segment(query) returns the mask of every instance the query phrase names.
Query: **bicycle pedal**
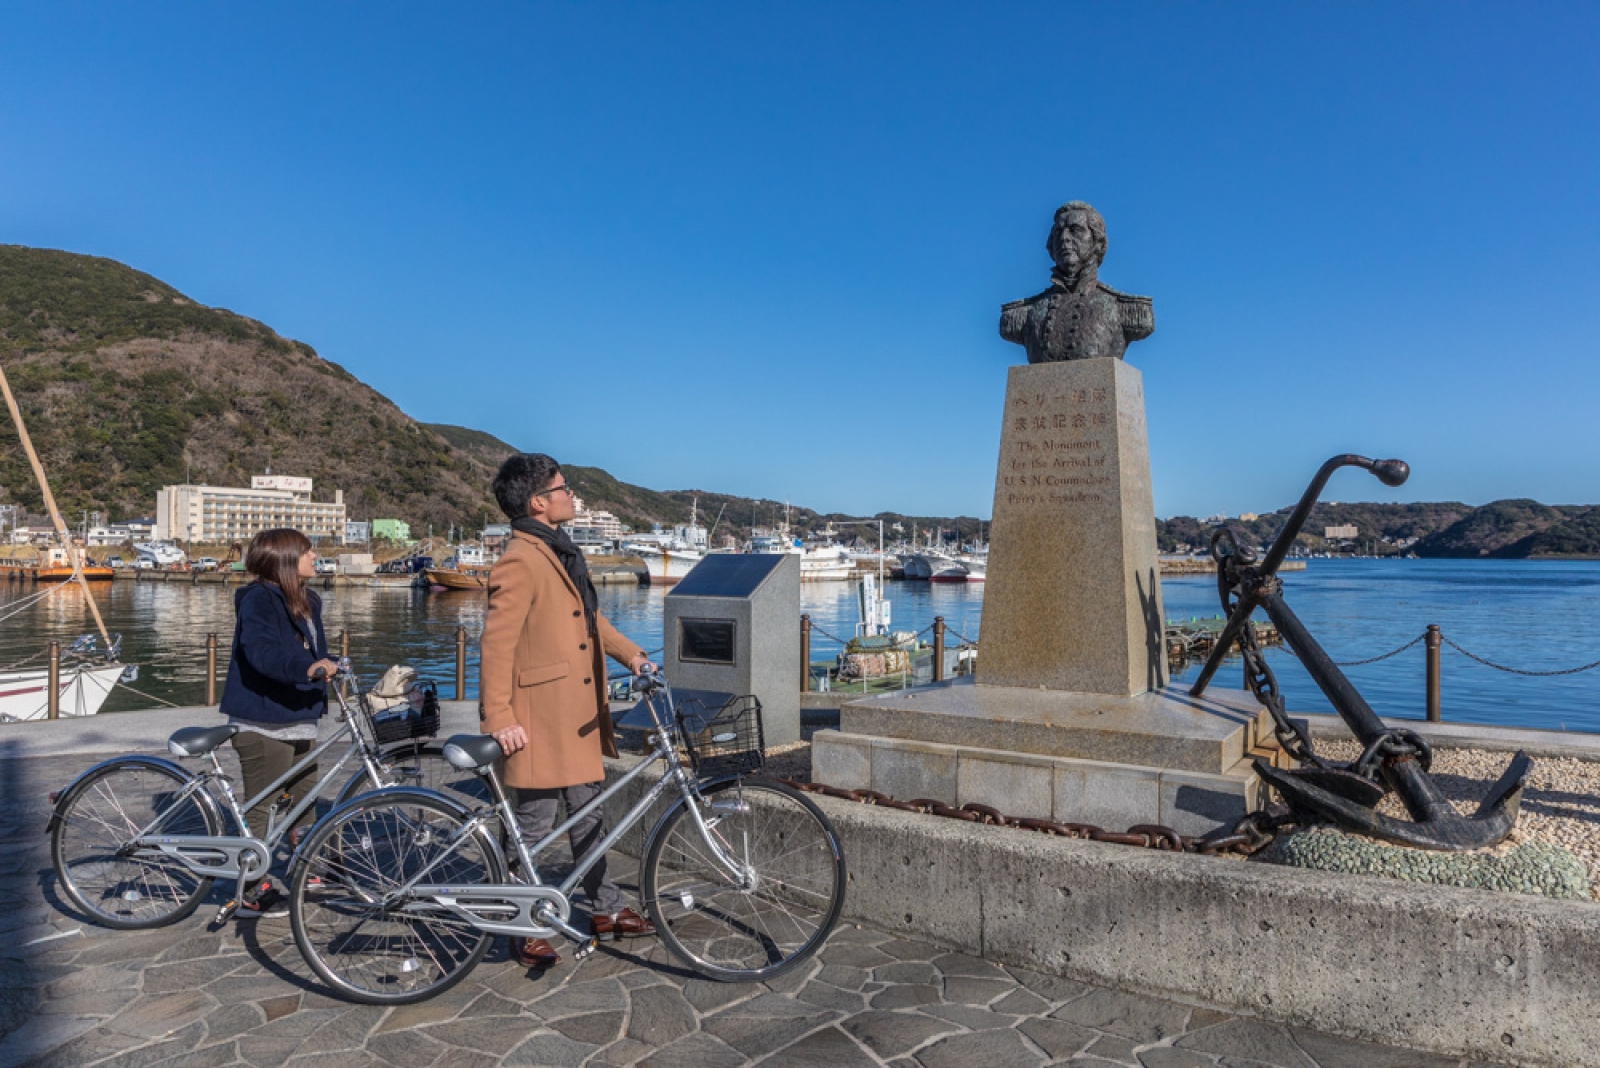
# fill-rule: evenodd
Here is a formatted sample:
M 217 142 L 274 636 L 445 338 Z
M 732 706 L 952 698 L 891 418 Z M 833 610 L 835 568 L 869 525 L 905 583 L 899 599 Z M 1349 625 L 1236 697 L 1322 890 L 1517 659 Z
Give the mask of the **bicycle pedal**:
M 214 926 L 225 923 L 234 914 L 238 907 L 239 903 L 238 899 L 231 899 L 224 904 L 218 911 L 212 922 Z
M 580 962 L 595 952 L 597 948 L 597 940 L 591 937 L 577 947 L 573 955 L 574 962 Z

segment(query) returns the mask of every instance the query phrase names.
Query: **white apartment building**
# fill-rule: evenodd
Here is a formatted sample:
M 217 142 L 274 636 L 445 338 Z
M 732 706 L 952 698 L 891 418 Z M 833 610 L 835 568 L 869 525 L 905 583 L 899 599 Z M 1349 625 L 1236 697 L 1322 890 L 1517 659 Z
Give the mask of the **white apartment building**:
M 296 528 L 318 543 L 345 544 L 347 518 L 341 490 L 335 490 L 333 502 L 316 502 L 311 499 L 313 481 L 308 478 L 269 475 L 253 477 L 250 489 L 202 485 L 173 485 L 158 491 L 155 538 L 160 541 L 219 543 L 245 541 L 264 530 L 286 527 Z
M 592 545 L 616 542 L 625 532 L 623 524 L 611 513 L 604 511 L 588 511 L 581 498 L 574 496 L 575 518 L 564 525 L 573 539 L 579 545 Z

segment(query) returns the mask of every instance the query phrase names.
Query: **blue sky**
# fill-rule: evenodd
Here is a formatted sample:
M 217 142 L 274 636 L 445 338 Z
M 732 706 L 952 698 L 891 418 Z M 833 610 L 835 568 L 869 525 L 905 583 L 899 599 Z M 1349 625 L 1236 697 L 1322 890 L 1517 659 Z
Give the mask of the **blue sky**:
M 1258 511 L 1288 504 L 1323 457 L 1344 450 L 1407 458 L 1414 478 L 1398 491 L 1346 472 L 1328 490 L 1333 499 L 1600 502 L 1600 8 L 1592 4 L 860 4 L 92 5 L 9 4 L 0 47 L 0 241 L 110 256 L 309 343 L 425 421 L 461 423 L 654 488 L 707 488 L 856 513 L 990 514 L 1006 367 L 1024 356 L 996 334 L 999 305 L 1047 285 L 1044 237 L 1057 204 L 1085 198 L 1109 220 L 1108 284 L 1155 298 L 1156 333 L 1129 351 L 1144 376 L 1158 514 Z

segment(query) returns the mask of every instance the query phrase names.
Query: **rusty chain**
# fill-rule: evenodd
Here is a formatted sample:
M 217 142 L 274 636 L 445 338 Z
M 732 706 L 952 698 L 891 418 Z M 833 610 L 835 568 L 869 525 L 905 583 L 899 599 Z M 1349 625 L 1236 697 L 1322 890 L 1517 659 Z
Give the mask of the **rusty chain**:
M 1153 824 L 1137 824 L 1120 833 L 1090 824 L 1008 816 L 990 806 L 974 803 L 954 807 L 937 800 L 924 798 L 902 801 L 869 789 L 846 789 L 787 778 L 776 780 L 801 791 L 886 808 L 953 819 L 990 826 L 1006 827 L 1063 837 L 1126 845 L 1172 852 L 1189 852 L 1207 856 L 1230 851 L 1248 856 L 1268 845 L 1278 829 L 1288 824 L 1290 818 L 1261 811 L 1249 813 L 1234 824 L 1203 836 L 1182 836 L 1170 827 Z

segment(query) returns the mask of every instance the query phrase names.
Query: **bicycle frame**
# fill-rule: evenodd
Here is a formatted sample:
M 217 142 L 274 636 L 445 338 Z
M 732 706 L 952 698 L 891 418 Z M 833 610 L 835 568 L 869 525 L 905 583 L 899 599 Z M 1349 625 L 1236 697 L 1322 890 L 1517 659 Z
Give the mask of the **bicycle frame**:
M 690 775 L 678 757 L 671 693 L 662 683 L 670 727 L 664 725 L 649 692 L 643 697 L 656 730 L 649 736 L 655 751 L 650 758 L 642 761 L 530 848 L 522 839 L 515 814 L 499 778 L 491 771 L 484 775 L 489 781 L 494 804 L 475 809 L 444 850 L 408 880 L 377 903 L 386 907 L 405 897 L 427 899 L 485 933 L 544 939 L 558 932 L 581 944 L 579 959 L 593 951 L 594 939 L 568 926 L 571 894 L 585 876 L 664 794 L 676 787 L 708 849 L 719 864 L 748 888 L 756 882 L 748 866 L 727 855 L 695 801 L 702 783 Z M 535 860 L 574 826 L 612 798 L 659 761 L 667 764 L 667 771 L 597 844 L 575 861 L 573 871 L 558 886 L 550 887 L 540 882 Z M 491 821 L 498 821 L 514 842 L 520 863 L 520 882 L 463 888 L 423 883 L 424 879 L 453 854 L 458 844 L 485 829 Z M 402 906 L 402 911 L 415 911 L 414 906 Z
M 358 726 L 363 717 L 349 705 L 342 688 L 336 688 L 342 722 L 330 738 L 320 742 L 285 772 L 241 806 L 215 750 L 208 754 L 212 768 L 192 776 L 172 801 L 152 822 L 131 838 L 125 848 L 135 857 L 165 856 L 177 861 L 197 876 L 238 880 L 241 894 L 245 880 L 271 869 L 271 856 L 303 813 L 316 803 L 331 783 L 339 780 L 348 763 L 359 754 L 365 771 L 376 784 L 381 774 L 375 757 L 382 751 L 368 725 Z M 160 828 L 182 802 L 202 791 L 214 804 L 217 792 L 210 785 L 216 782 L 241 835 L 161 835 Z M 344 753 L 318 780 L 313 789 L 285 813 L 271 812 L 266 836 L 259 838 L 249 834 L 245 815 L 273 797 L 305 769 L 316 763 L 322 754 L 349 737 L 350 743 Z M 351 681 L 347 663 L 340 671 L 340 681 Z M 218 915 L 224 917 L 232 903 Z

